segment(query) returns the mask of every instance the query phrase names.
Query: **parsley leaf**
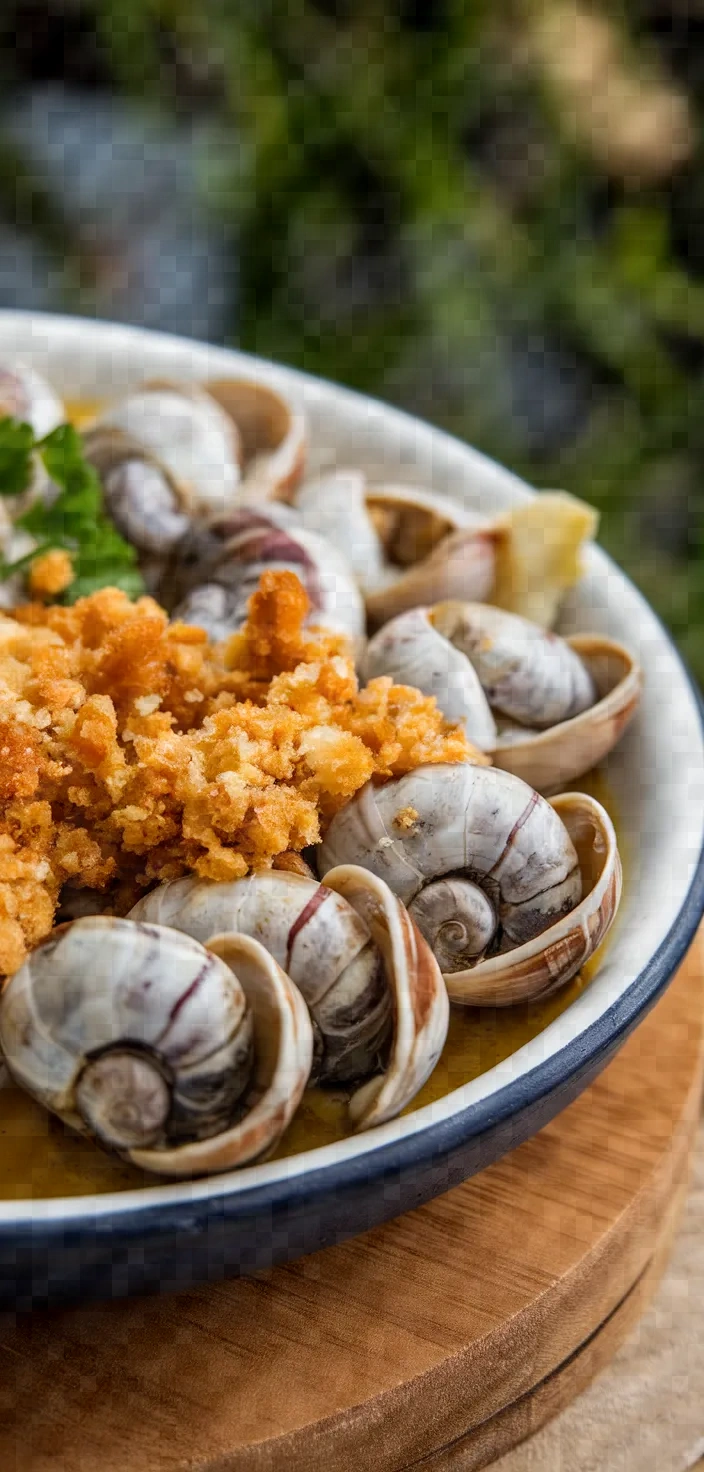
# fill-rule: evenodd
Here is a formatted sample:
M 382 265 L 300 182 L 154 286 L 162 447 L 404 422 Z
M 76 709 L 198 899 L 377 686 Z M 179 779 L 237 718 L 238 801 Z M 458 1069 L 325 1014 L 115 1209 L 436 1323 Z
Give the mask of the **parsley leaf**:
M 0 496 L 17 496 L 29 486 L 31 475 L 31 456 L 34 445 L 34 434 L 31 426 L 10 417 L 1 417 L 0 422 Z
M 0 420 L 0 489 L 3 494 L 16 494 L 6 488 L 9 480 L 20 490 L 25 489 L 31 471 L 30 456 L 33 449 L 39 454 L 51 479 L 59 488 L 59 494 L 49 506 L 38 500 L 15 524 L 33 536 L 39 544 L 34 552 L 13 564 L 0 563 L 0 579 L 23 569 L 36 557 L 52 548 L 62 548 L 70 553 L 75 577 L 60 601 L 71 602 L 108 585 L 120 587 L 133 598 L 145 591 L 135 549 L 123 539 L 105 513 L 99 477 L 84 457 L 81 437 L 70 424 L 61 425 L 40 441 L 35 443 L 31 428 L 16 421 Z M 20 448 L 25 454 L 26 478 L 22 483 L 20 473 Z M 4 481 L 3 450 L 5 445 L 9 471 Z

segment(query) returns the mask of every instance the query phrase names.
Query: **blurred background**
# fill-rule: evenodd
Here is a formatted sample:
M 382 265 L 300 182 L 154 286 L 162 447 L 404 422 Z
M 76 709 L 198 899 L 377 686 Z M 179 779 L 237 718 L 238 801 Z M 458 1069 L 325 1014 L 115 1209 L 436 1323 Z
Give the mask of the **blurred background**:
M 281 0 L 0 0 L 0 304 L 102 315 L 239 346 L 348 383 L 419 413 L 493 454 L 541 487 L 568 489 L 600 507 L 603 540 L 671 625 L 699 678 L 704 680 L 704 0 Z

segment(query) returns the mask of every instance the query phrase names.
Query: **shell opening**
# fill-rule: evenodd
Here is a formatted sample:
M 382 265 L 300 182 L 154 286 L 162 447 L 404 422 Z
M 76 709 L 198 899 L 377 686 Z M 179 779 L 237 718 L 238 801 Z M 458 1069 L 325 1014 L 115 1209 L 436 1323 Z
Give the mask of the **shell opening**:
M 118 1045 L 106 1049 L 85 1064 L 75 1089 L 76 1108 L 90 1130 L 105 1144 L 121 1150 L 152 1145 L 161 1138 L 171 1107 L 171 1088 L 157 1059 L 143 1050 L 134 1050 Z
M 443 973 L 460 971 L 475 963 L 485 954 L 496 934 L 498 923 L 496 912 L 489 898 L 479 886 L 462 877 L 446 877 L 426 885 L 409 905 L 409 912 L 434 954 Z
M 313 1019 L 324 1037 L 324 1049 L 314 1081 L 321 1083 L 350 1083 L 385 1068 L 392 1031 L 391 992 L 386 978 L 384 964 L 376 946 L 370 941 L 340 974 L 324 998 L 311 1009 Z
M 427 557 L 454 528 L 453 524 L 431 507 L 390 501 L 380 492 L 378 496 L 371 494 L 367 497 L 367 507 L 371 521 L 382 543 L 388 562 L 399 568 L 408 568 Z

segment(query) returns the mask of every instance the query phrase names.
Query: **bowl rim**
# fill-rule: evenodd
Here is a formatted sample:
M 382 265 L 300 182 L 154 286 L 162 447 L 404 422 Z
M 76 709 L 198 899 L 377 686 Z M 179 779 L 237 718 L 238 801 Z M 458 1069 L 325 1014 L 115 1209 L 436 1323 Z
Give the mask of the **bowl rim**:
M 244 1171 L 98 1193 L 0 1200 L 0 1232 L 22 1227 L 63 1230 L 89 1220 L 93 1228 L 138 1219 L 143 1226 L 163 1229 L 171 1216 L 182 1215 L 184 1207 L 201 1219 L 215 1200 L 229 1214 L 248 1216 L 265 1206 L 306 1203 L 333 1183 L 340 1192 L 362 1181 L 371 1186 L 397 1169 L 412 1169 L 492 1130 L 561 1089 L 605 1053 L 613 1052 L 643 1014 L 658 1000 L 687 951 L 704 913 L 704 834 L 689 886 L 669 929 L 654 952 L 620 995 L 573 1037 L 515 1077 L 437 1120 L 430 1119 L 407 1133 L 376 1141 L 372 1131 L 353 1138 L 361 1147 L 347 1156 L 315 1163 L 314 1156 L 335 1150 L 335 1145 L 320 1146 L 270 1163 L 280 1168 L 276 1178 L 243 1182 Z M 261 377 L 284 379 L 329 391 L 359 407 L 373 405 L 403 425 L 420 427 L 501 477 L 524 495 L 534 493 L 532 487 L 508 468 L 446 431 L 384 401 L 292 367 L 233 349 L 150 329 L 93 318 L 10 309 L 0 311 L 0 328 L 10 320 L 51 324 L 54 331 L 82 331 L 93 337 L 102 330 L 132 340 L 135 349 L 143 339 L 237 358 L 243 367 L 250 363 Z M 645 607 L 678 667 L 695 706 L 704 751 L 704 701 L 693 677 L 668 630 L 629 577 L 600 547 L 592 551 L 595 562 L 614 572 Z M 311 1165 L 303 1170 L 295 1165 L 308 1155 Z M 447 1100 L 467 1084 L 443 1096 Z M 246 1174 L 259 1170 L 256 1162 Z

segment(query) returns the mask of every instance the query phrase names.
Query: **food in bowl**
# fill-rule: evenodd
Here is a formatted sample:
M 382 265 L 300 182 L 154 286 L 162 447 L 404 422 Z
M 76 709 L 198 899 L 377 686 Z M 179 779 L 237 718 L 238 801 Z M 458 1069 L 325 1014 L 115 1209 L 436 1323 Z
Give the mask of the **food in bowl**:
M 589 793 L 545 795 L 585 774 L 616 742 L 638 703 L 639 671 L 627 651 L 605 640 L 567 643 L 545 629 L 578 570 L 579 546 L 594 527 L 593 513 L 567 497 L 548 495 L 503 517 L 470 517 L 423 490 L 367 485 L 343 468 L 322 482 L 304 479 L 306 427 L 301 414 L 257 383 L 149 384 L 101 410 L 83 435 L 61 424 L 41 438 L 31 414 L 37 375 L 26 388 L 26 423 L 10 415 L 0 426 L 6 457 L 7 543 L 22 535 L 32 543 L 4 566 L 13 601 L 1 623 L 6 804 L 1 963 L 8 977 L 0 1006 L 0 1039 L 12 1077 L 63 1120 L 155 1174 L 186 1175 L 226 1169 L 266 1155 L 282 1140 L 309 1082 L 344 1089 L 349 1128 L 369 1128 L 408 1108 L 434 1069 L 447 1036 L 450 1005 L 502 1007 L 549 995 L 570 981 L 600 945 L 618 908 L 622 875 L 613 823 Z M 347 477 L 349 513 L 365 518 L 359 540 L 330 489 Z M 111 583 L 116 568 L 151 590 L 135 602 Z M 511 767 L 511 760 L 533 763 L 530 786 Z M 86 530 L 90 497 L 97 533 Z

